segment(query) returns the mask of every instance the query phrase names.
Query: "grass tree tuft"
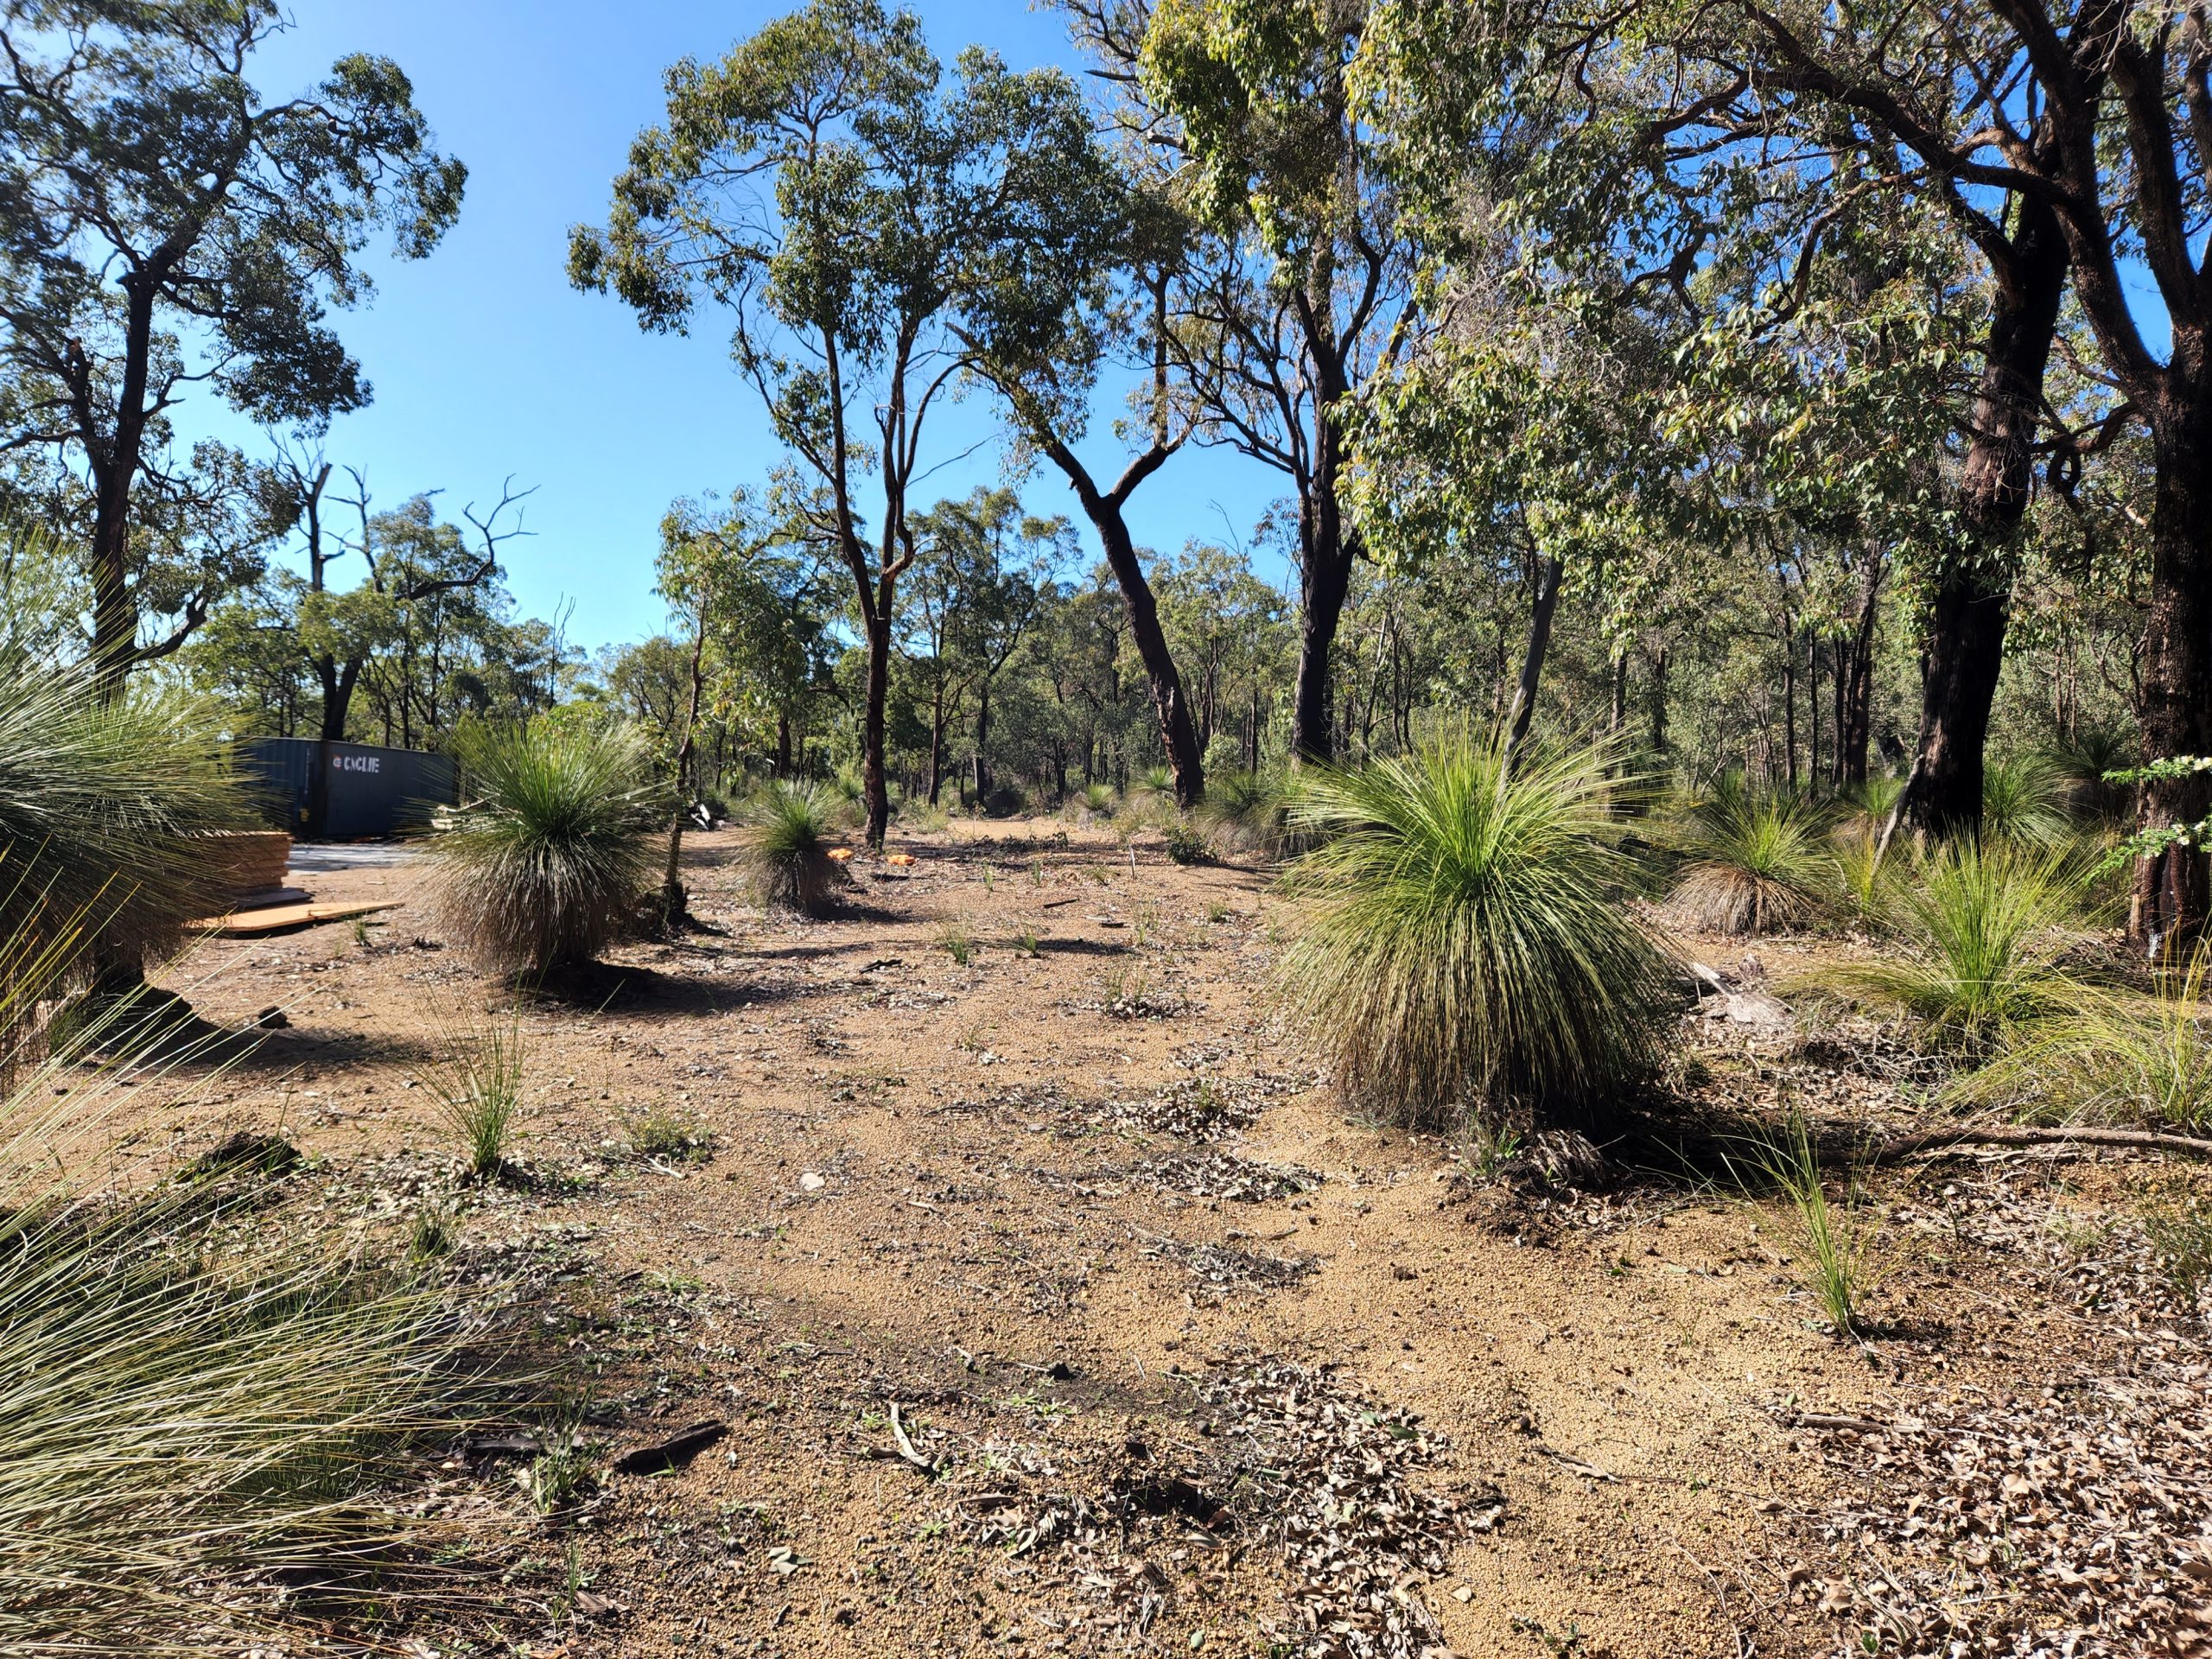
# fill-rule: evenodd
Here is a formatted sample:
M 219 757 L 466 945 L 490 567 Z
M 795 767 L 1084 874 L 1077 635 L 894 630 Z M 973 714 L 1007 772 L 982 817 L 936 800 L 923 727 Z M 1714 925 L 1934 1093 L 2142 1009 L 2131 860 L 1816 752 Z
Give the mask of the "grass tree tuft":
M 1794 792 L 1758 791 L 1732 779 L 1690 810 L 1682 841 L 1688 860 L 1669 906 L 1689 926 L 1732 936 L 1764 934 L 1802 925 L 1817 915 L 1837 880 L 1836 862 L 1824 812 L 1806 797 Z
M 2081 900 L 2082 883 L 2068 860 L 2059 855 L 1991 839 L 1953 843 L 1917 859 L 1909 874 L 1885 886 L 1883 911 L 1889 931 L 1904 944 L 1904 953 L 1831 964 L 1809 975 L 1805 982 L 1899 1015 L 1911 1026 L 1921 1046 L 1976 1060 L 1987 1058 L 2039 1020 L 2062 1010 L 2079 995 L 2079 986 L 2059 967 Z
M 1307 1023 L 1344 1094 L 1372 1109 L 1401 1121 L 1441 1122 L 1462 1109 L 1592 1119 L 1656 1062 L 1675 998 L 1673 963 L 1650 931 L 1622 900 L 1630 867 L 1610 841 L 1608 753 L 1596 747 L 1510 757 L 1503 738 L 1459 732 L 1434 738 L 1414 753 L 1351 772 L 1310 767 L 1299 791 L 1290 826 L 1319 842 L 1286 874 L 1299 921 L 1278 965 L 1281 996 Z
M 647 780 L 645 752 L 636 735 L 619 725 L 539 720 L 523 726 L 483 729 L 461 746 L 460 753 L 474 800 L 429 845 L 442 879 L 437 903 L 445 926 L 486 967 L 537 976 L 590 963 L 633 921 L 640 899 L 655 885 L 666 803 Z
M 773 783 L 761 791 L 748 810 L 743 831 L 744 854 L 762 903 L 809 915 L 820 915 L 830 907 L 845 877 L 830 854 L 839 798 L 817 786 Z

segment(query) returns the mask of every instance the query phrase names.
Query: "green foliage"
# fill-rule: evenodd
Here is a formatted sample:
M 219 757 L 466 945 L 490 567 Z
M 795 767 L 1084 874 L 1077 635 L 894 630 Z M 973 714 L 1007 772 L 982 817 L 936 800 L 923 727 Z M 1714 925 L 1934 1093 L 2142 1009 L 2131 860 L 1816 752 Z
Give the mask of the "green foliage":
M 628 728 L 599 721 L 540 721 L 527 726 L 479 728 L 460 747 L 470 804 L 458 814 L 454 826 L 428 842 L 442 881 L 437 903 L 445 924 L 486 966 L 537 975 L 590 962 L 632 921 L 639 899 L 654 885 L 665 803 L 646 779 L 644 747 Z
M 1802 925 L 1817 915 L 1837 880 L 1836 861 L 1827 833 L 1828 813 L 1807 796 L 1789 791 L 1755 790 L 1732 779 L 1693 808 L 1681 840 L 1689 863 L 1672 897 L 1672 906 L 1691 926 L 1729 935 L 1758 935 Z
M 505 1172 L 512 1131 L 520 1112 L 525 1054 L 518 1007 L 502 1017 L 492 1014 L 470 1024 L 448 1026 L 439 1033 L 442 1058 L 424 1070 L 420 1077 L 460 1142 L 467 1174 L 477 1181 L 497 1179 Z
M 965 918 L 957 917 L 947 918 L 940 925 L 938 937 L 939 944 L 956 964 L 965 967 L 972 963 L 977 950 L 977 944 L 973 929 Z
M 1412 754 L 1349 772 L 1313 768 L 1293 810 L 1295 826 L 1325 838 L 1287 874 L 1300 923 L 1278 967 L 1284 1001 L 1307 1021 L 1347 1096 L 1397 1119 L 1433 1122 L 1459 1109 L 1522 1106 L 1543 1115 L 1594 1115 L 1656 1061 L 1675 997 L 1668 955 L 1621 899 L 1630 870 L 1609 842 L 1609 754 L 1580 748 L 1510 759 L 1501 735 L 1477 738 L 1462 732 L 1434 738 Z
M 1864 1336 L 1864 1303 L 1870 1281 L 1874 1230 L 1855 1187 L 1840 1208 L 1830 1201 L 1807 1125 L 1802 1117 L 1793 1117 L 1782 1138 L 1758 1148 L 1760 1172 L 1787 1197 L 1792 1205 L 1803 1259 L 1800 1274 L 1837 1336 L 1853 1339 Z
M 809 915 L 821 915 L 830 907 L 845 879 L 836 862 L 829 856 L 834 837 L 832 795 L 819 786 L 772 782 L 749 805 L 742 832 L 745 857 L 762 903 Z
M 2035 1020 L 2059 1010 L 2079 994 L 2077 985 L 2058 966 L 2080 899 L 2081 880 L 2064 856 L 1993 841 L 1955 844 L 1921 857 L 1889 887 L 1884 917 L 1906 953 L 1838 963 L 1810 974 L 1805 982 L 1893 1011 L 1909 1019 L 1923 1045 L 1975 1059 L 1985 1058 Z
M 670 1163 L 694 1163 L 704 1161 L 712 1153 L 712 1135 L 695 1120 L 659 1104 L 629 1120 L 625 1129 L 632 1147 L 639 1156 Z
M 0 935 L 35 955 L 48 954 L 84 969 L 99 956 L 127 963 L 173 948 L 186 921 L 220 908 L 219 874 L 201 837 L 251 823 L 248 800 L 233 781 L 203 711 L 189 702 L 143 688 L 109 701 L 85 668 L 58 668 L 19 653 L 0 657 Z
M 1205 836 L 1196 828 L 1179 817 L 1170 821 L 1165 829 L 1165 849 L 1173 863 L 1186 866 L 1206 861 L 1210 850 Z
M 1225 772 L 1212 776 L 1200 812 L 1217 834 L 1239 849 L 1275 857 L 1289 844 L 1289 792 L 1281 777 L 1263 772 Z

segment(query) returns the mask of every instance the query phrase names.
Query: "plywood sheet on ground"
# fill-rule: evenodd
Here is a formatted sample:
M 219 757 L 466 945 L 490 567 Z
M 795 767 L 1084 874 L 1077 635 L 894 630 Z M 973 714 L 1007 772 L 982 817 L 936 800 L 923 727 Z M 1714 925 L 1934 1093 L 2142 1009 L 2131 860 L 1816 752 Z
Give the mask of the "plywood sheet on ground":
M 203 919 L 188 925 L 194 930 L 212 931 L 226 937 L 247 937 L 356 918 L 396 907 L 396 902 L 358 904 L 296 904 L 241 912 Z

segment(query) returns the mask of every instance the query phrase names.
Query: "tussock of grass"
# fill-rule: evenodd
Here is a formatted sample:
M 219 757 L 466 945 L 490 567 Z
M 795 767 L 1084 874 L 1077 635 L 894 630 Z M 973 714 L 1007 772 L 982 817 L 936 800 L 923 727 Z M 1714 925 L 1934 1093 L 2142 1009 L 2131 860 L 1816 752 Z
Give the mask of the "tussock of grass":
M 525 1056 L 518 1009 L 502 1017 L 490 1016 L 474 1025 L 448 1027 L 441 1034 L 444 1058 L 423 1071 L 421 1080 L 432 1095 L 459 1142 L 468 1174 L 478 1181 L 497 1178 L 505 1169 L 512 1129 L 519 1115 Z
M 1681 840 L 1689 861 L 1669 905 L 1688 925 L 1710 932 L 1754 936 L 1800 926 L 1815 918 L 1836 880 L 1835 859 L 1826 830 L 1826 814 L 1807 798 L 1795 793 L 1758 791 L 1732 781 L 1692 809 Z
M 836 797 L 818 787 L 772 784 L 749 806 L 743 833 L 745 855 L 758 894 L 766 905 L 817 916 L 829 910 L 845 878 L 830 853 L 834 837 L 833 817 L 838 809 Z
M 1592 1115 L 1656 1059 L 1674 993 L 1668 955 L 1621 899 L 1630 868 L 1608 842 L 1608 753 L 1594 748 L 1523 755 L 1514 767 L 1501 738 L 1459 733 L 1434 739 L 1414 753 L 1351 772 L 1314 767 L 1301 785 L 1292 827 L 1322 838 L 1286 875 L 1300 923 L 1278 965 L 1281 996 L 1307 1023 L 1345 1096 L 1382 1116 L 1406 1121 L 1440 1121 L 1463 1107 L 1524 1106 L 1541 1114 Z
M 2183 968 L 2162 975 L 2147 997 L 2088 986 L 2075 988 L 2060 1009 L 2035 1022 L 1987 1067 L 1961 1080 L 1951 1094 L 1961 1102 L 2007 1103 L 2026 1116 L 2045 1120 L 2144 1126 L 2196 1135 L 2212 1134 L 2212 1014 L 2205 1001 L 2208 971 L 2212 971 L 2212 944 L 2200 944 Z
M 2005 840 L 2030 848 L 2050 849 L 2061 845 L 2072 831 L 2063 807 L 2066 780 L 2057 764 L 2049 755 L 2031 752 L 1989 760 L 1985 768 L 1981 831 L 1984 837 Z
M 1788 1198 L 1793 1208 L 1802 1255 L 1801 1276 L 1836 1336 L 1855 1338 L 1865 1335 L 1864 1305 L 1872 1277 L 1873 1231 L 1854 1187 L 1840 1207 L 1830 1201 L 1807 1127 L 1802 1118 L 1793 1118 L 1783 1135 L 1758 1151 L 1761 1173 Z
M 96 955 L 132 963 L 175 948 L 185 921 L 221 908 L 221 873 L 197 838 L 210 831 L 247 827 L 250 801 L 229 774 L 213 721 L 194 705 L 140 686 L 114 703 L 104 702 L 90 671 L 35 661 L 0 642 L 0 937 L 49 957 L 67 948 L 60 985 L 82 982 Z
M 1210 778 L 1205 798 L 1198 811 L 1218 839 L 1233 849 L 1272 858 L 1282 855 L 1289 848 L 1288 818 L 1290 791 L 1282 779 L 1267 773 L 1232 772 Z
M 1903 954 L 1833 964 L 1808 976 L 1802 982 L 1893 1012 L 1910 1022 L 1922 1046 L 1977 1059 L 1987 1057 L 2037 1019 L 2060 1011 L 2080 995 L 2078 984 L 2057 967 L 2082 892 L 2079 880 L 2062 856 L 1993 842 L 1955 843 L 1916 860 L 1908 875 L 1890 885 L 1881 913 L 1904 948 Z
M 428 843 L 442 878 L 437 903 L 443 925 L 486 967 L 537 974 L 591 962 L 631 922 L 640 898 L 658 880 L 664 804 L 645 780 L 645 753 L 635 735 L 619 727 L 537 721 L 525 727 L 486 729 L 462 746 L 460 753 L 476 800 L 460 814 L 456 827 Z

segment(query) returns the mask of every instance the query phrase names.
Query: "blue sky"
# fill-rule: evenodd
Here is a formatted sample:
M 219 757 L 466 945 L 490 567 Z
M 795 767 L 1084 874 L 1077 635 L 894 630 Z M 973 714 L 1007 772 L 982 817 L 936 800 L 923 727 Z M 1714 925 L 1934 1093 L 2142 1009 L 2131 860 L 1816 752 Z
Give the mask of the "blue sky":
M 766 0 L 310 0 L 258 60 L 257 80 L 272 98 L 305 88 L 345 51 L 381 52 L 405 68 L 442 147 L 471 170 L 460 223 L 427 261 L 376 264 L 379 293 L 368 309 L 338 314 L 336 325 L 374 383 L 373 405 L 334 423 L 325 448 L 333 462 L 360 467 L 382 506 L 435 486 L 447 515 L 496 500 L 505 476 L 537 491 L 526 505 L 531 537 L 512 545 L 509 577 L 524 613 L 550 617 L 573 601 L 569 638 L 586 648 L 641 637 L 661 626 L 664 609 L 651 590 L 658 522 L 673 498 L 765 480 L 777 449 L 756 398 L 728 366 L 726 319 L 707 311 L 690 337 L 646 336 L 619 301 L 572 291 L 563 274 L 568 226 L 604 216 L 610 183 L 636 130 L 659 118 L 663 68 L 681 55 L 715 56 L 790 5 Z M 1139 542 L 1178 550 L 1187 537 L 1243 536 L 1280 490 L 1276 475 L 1225 451 L 1181 454 L 1135 497 L 1129 517 Z M 946 60 L 971 41 L 991 46 L 1018 67 L 1049 62 L 1080 67 L 1058 18 L 1011 0 L 920 0 L 931 43 Z M 937 454 L 950 458 L 993 434 L 992 410 L 978 397 L 938 430 Z M 995 442 L 930 480 L 931 493 L 957 494 L 1000 478 Z M 1097 552 L 1058 474 L 1039 472 L 1023 487 L 1031 509 L 1073 517 Z M 179 422 L 255 448 L 261 436 L 203 404 Z M 1097 469 L 1119 469 L 1104 409 L 1085 458 Z

